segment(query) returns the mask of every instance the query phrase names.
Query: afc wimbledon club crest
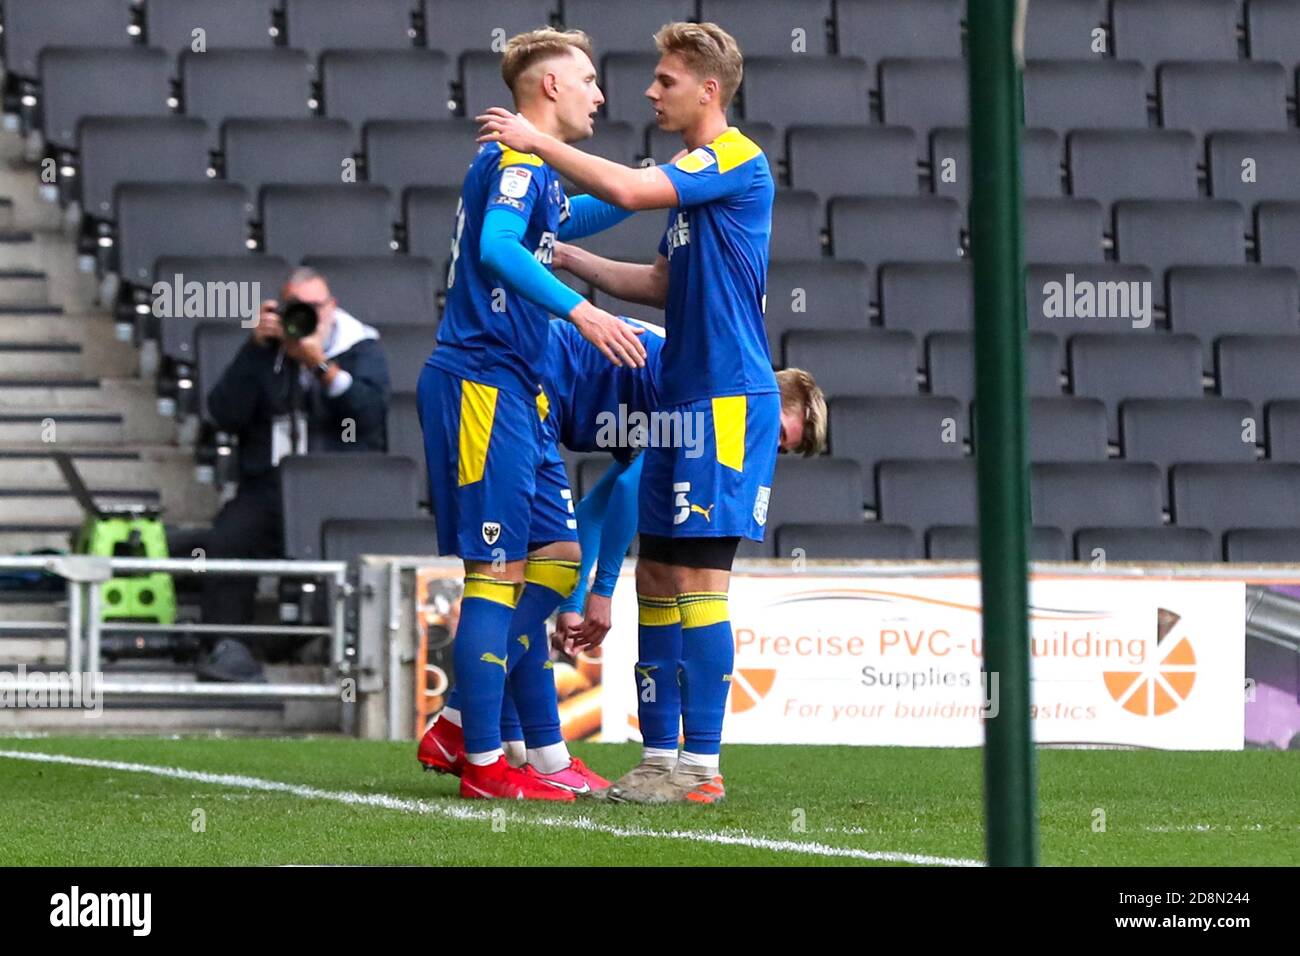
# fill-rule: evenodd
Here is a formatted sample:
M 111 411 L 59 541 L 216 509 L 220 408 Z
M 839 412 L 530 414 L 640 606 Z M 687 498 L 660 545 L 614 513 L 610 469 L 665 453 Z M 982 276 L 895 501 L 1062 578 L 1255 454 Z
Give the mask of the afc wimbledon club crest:
M 758 525 L 763 526 L 766 521 L 771 487 L 767 486 L 760 486 L 757 493 L 753 509 L 753 516 Z
M 490 546 L 495 544 L 499 537 L 501 532 L 501 526 L 499 522 L 484 522 L 482 525 L 482 537 L 486 544 Z

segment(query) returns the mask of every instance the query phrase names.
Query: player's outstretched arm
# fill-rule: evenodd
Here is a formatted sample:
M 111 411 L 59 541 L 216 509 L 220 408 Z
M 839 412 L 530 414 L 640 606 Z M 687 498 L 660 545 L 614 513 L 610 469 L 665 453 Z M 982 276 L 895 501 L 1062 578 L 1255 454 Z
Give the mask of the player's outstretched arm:
M 538 130 L 527 118 L 500 107 L 493 107 L 475 118 L 481 123 L 479 142 L 497 142 L 521 152 L 535 154 L 571 181 L 599 198 L 627 210 L 670 208 L 678 205 L 678 194 L 666 174 L 657 167 L 630 167 L 586 153 Z
M 602 643 L 612 626 L 612 597 L 622 569 L 624 559 L 638 528 L 638 500 L 643 454 L 625 468 L 615 465 L 601 480 L 615 478 L 605 510 L 596 574 L 585 603 L 583 622 L 574 638 L 574 645 L 578 650 L 594 648 Z
M 620 299 L 661 308 L 665 307 L 668 285 L 667 259 L 660 255 L 654 264 L 628 263 L 603 257 L 582 248 L 558 242 L 554 250 L 553 267 L 567 271 L 603 292 Z

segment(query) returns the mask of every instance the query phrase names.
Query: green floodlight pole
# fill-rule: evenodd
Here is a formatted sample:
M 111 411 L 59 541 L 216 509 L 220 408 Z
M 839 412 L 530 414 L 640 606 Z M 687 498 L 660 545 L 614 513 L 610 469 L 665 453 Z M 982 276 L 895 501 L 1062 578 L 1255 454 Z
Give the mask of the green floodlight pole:
M 1023 266 L 1020 130 L 1022 123 L 1021 43 L 1024 9 L 1014 0 L 968 0 L 970 151 L 972 185 L 971 246 L 974 267 L 977 454 L 984 666 L 990 707 L 986 716 L 984 758 L 987 862 L 998 867 L 1037 865 L 1036 776 L 1029 712 L 1029 661 L 1027 579 L 1028 480 L 1024 386 L 1025 308 Z

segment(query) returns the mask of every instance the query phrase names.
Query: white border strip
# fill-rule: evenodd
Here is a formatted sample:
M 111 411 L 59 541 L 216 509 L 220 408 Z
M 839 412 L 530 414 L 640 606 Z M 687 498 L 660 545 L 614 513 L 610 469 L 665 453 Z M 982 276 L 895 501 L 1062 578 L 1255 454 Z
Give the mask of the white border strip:
M 176 768 L 29 751 L 0 750 L 0 758 L 132 772 L 220 786 L 289 794 L 296 797 L 419 814 L 430 814 L 463 821 L 492 821 L 493 811 L 456 803 L 443 803 L 395 797 L 390 795 L 326 790 L 243 775 L 210 773 Z M 586 831 L 622 838 L 666 839 L 720 845 L 739 846 L 776 852 L 905 864 L 961 867 L 979 867 L 985 865 L 978 860 L 896 852 L 863 850 L 795 840 L 782 840 L 706 831 L 678 830 L 667 831 L 600 824 L 586 817 L 526 816 L 508 813 L 506 820 L 518 824 Z

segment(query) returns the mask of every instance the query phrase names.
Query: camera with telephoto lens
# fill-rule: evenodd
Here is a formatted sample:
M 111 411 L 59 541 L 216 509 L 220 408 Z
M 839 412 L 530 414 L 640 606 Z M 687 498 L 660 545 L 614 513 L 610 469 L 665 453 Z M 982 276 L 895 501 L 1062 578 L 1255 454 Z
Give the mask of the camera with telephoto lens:
M 289 299 L 275 310 L 281 321 L 281 326 L 285 337 L 289 339 L 300 339 L 311 336 L 316 330 L 318 323 L 317 307 L 312 304 L 295 299 Z

